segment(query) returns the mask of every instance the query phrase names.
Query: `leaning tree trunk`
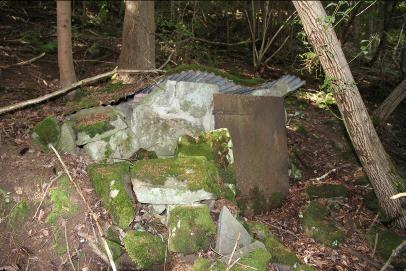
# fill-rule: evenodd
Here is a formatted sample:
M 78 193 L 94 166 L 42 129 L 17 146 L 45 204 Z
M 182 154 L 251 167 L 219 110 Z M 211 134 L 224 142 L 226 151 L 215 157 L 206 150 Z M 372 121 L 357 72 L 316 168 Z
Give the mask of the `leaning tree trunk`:
M 402 100 L 406 98 L 406 79 L 404 79 L 391 93 L 379 107 L 378 107 L 374 113 L 374 116 L 382 123 L 386 121 L 391 114 L 397 107 L 402 101 Z
M 72 46 L 71 23 L 71 1 L 57 1 L 57 29 L 58 51 L 58 62 L 60 77 L 60 84 L 62 87 L 66 87 L 76 82 L 77 81 L 74 68 L 72 52 Z
M 401 181 L 400 176 L 395 172 L 392 164 L 378 136 L 361 97 L 340 44 L 334 31 L 331 25 L 327 23 L 326 17 L 326 13 L 320 1 L 293 1 L 294 5 L 297 10 L 310 41 L 317 53 L 326 75 L 332 81 L 332 85 L 337 104 L 343 118 L 347 130 L 358 156 L 366 173 L 370 180 L 378 199 L 380 205 L 386 214 L 391 220 L 395 226 L 402 228 L 406 228 L 406 216 L 401 204 L 401 200 L 393 200 L 389 198 L 396 193 L 396 183 Z
M 119 59 L 119 69 L 133 69 L 146 70 L 155 68 L 155 34 L 154 11 L 154 1 L 125 1 L 125 13 L 122 38 L 122 47 Z M 131 81 L 127 74 L 122 74 L 121 78 L 126 81 Z

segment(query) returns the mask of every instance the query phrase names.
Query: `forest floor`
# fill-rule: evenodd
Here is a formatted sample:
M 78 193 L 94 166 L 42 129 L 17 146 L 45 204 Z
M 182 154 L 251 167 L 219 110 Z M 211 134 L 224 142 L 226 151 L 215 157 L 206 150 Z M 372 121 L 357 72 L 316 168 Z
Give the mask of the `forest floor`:
M 321 270 L 379 270 L 384 262 L 367 243 L 365 236 L 366 229 L 379 222 L 377 215 L 364 207 L 363 198 L 372 188 L 365 179 L 362 169 L 353 152 L 342 123 L 332 112 L 338 113 L 333 105 L 330 110 L 320 107 L 320 103 L 313 96 L 319 89 L 319 82 L 307 75 L 307 84 L 293 96 L 287 98 L 288 123 L 287 128 L 289 154 L 294 157 L 303 176 L 299 181 L 293 181 L 288 196 L 281 207 L 259 216 L 254 219 L 265 222 L 273 233 L 303 261 Z M 13 266 L 17 270 L 62 270 L 71 268 L 69 258 L 73 258 L 77 270 L 107 270 L 106 265 L 93 254 L 92 250 L 81 241 L 83 234 L 92 236 L 95 228 L 82 200 L 76 193 L 70 193 L 72 202 L 79 211 L 73 216 L 66 217 L 66 223 L 52 226 L 45 222 L 47 216 L 52 210 L 48 196 L 42 201 L 50 180 L 62 169 L 56 156 L 52 152 L 44 153 L 36 150 L 31 141 L 31 128 L 47 115 L 53 115 L 60 120 L 72 112 L 72 105 L 66 95 L 47 102 L 0 116 L 0 189 L 9 192 L 8 196 L 16 202 L 27 201 L 31 203 L 26 222 L 22 225 L 8 225 L 3 217 L 0 221 L 0 269 L 5 266 Z M 57 55 L 52 51 L 31 64 L 4 68 L 9 65 L 35 57 L 41 52 L 24 41 L 18 33 L 26 33 L 25 24 L 2 24 L 3 31 L 11 31 L 3 39 L 5 46 L 0 46 L 0 107 L 43 95 L 57 89 L 58 75 Z M 309 199 L 304 189 L 313 183 L 336 183 L 345 185 L 350 190 L 348 198 L 337 200 L 338 208 L 334 219 L 346 234 L 346 240 L 335 249 L 318 244 L 304 233 L 299 218 Z M 119 38 L 105 38 L 88 33 L 78 38 L 74 50 L 76 71 L 80 79 L 112 70 L 118 58 Z M 403 175 L 406 170 L 406 109 L 404 102 L 392 115 L 385 128 L 379 131 L 385 147 Z M 63 159 L 84 193 L 87 200 L 104 222 L 109 223 L 109 218 L 96 196 L 86 172 L 90 159 L 83 155 L 62 155 Z M 379 89 L 391 90 L 394 86 L 390 78 L 383 78 L 375 73 L 354 69 L 354 75 L 368 107 L 371 112 L 382 99 L 375 97 Z M 99 104 L 107 104 L 118 97 L 131 93 L 156 78 L 141 76 L 136 85 L 128 85 L 113 94 L 100 91 L 106 84 L 102 83 L 87 87 L 82 90 L 97 100 Z M 247 65 L 230 56 L 224 58 L 218 68 L 238 67 L 241 73 L 253 76 Z M 301 76 L 299 72 L 288 67 L 272 66 L 272 70 L 264 73 L 262 77 L 267 80 L 276 78 L 286 71 Z M 103 60 L 93 61 L 88 52 L 94 39 L 98 39 Z M 166 270 L 191 270 L 187 257 L 175 260 Z M 40 24 L 33 22 L 29 27 L 34 31 Z M 66 250 L 66 242 L 69 246 L 70 254 Z M 277 270 L 272 265 L 269 270 Z M 50 41 L 56 37 L 47 37 Z M 38 207 L 39 212 L 33 217 Z

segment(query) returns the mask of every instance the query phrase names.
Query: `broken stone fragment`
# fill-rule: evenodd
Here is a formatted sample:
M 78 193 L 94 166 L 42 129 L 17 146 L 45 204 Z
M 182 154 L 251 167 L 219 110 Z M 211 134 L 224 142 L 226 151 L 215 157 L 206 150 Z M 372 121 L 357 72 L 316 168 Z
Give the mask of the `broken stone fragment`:
M 162 186 L 158 186 L 143 182 L 136 179 L 132 179 L 133 190 L 136 196 L 138 201 L 142 203 L 146 203 L 156 205 L 171 205 L 188 204 L 192 204 L 204 200 L 213 199 L 216 197 L 211 193 L 207 192 L 202 189 L 194 191 L 189 190 L 186 183 L 179 181 L 175 178 L 169 176 Z
M 34 143 L 41 148 L 40 149 L 44 151 L 48 150 L 48 144 L 51 144 L 56 147 L 59 140 L 61 131 L 58 122 L 54 117 L 50 116 L 48 116 L 40 122 L 34 126 L 32 135 L 33 143 Z
M 135 231 L 131 230 L 126 233 L 126 234 L 123 240 L 124 246 L 131 260 L 135 263 L 138 268 L 143 270 L 152 268 L 154 266 L 158 266 L 164 263 L 165 259 L 165 245 L 161 238 L 148 232 Z
M 127 228 L 134 218 L 135 211 L 131 197 L 129 194 L 132 191 L 127 191 L 126 176 L 129 172 L 129 164 L 124 162 L 118 162 L 120 163 L 106 164 L 93 164 L 88 167 L 87 171 L 96 193 L 101 199 L 102 204 L 109 212 L 114 222 L 123 229 Z
M 209 193 L 218 198 L 221 194 L 221 190 L 218 181 L 218 174 L 217 169 L 212 161 L 208 161 L 205 157 L 199 156 L 194 157 L 173 158 L 163 159 L 155 159 L 138 161 L 131 167 L 132 179 L 137 181 L 135 183 L 139 189 L 146 186 L 138 183 L 151 184 L 150 188 L 156 187 L 161 188 L 162 196 L 169 196 L 176 190 L 180 191 L 185 189 L 196 192 L 201 191 L 192 195 L 199 195 L 203 199 L 208 198 L 210 199 L 214 197 L 207 194 Z M 144 195 L 134 189 L 135 193 L 140 195 L 140 200 Z M 155 202 L 155 204 L 165 204 L 165 200 L 161 202 Z M 185 196 L 190 198 L 191 193 L 186 193 Z M 195 201 L 200 199 L 198 197 Z M 159 192 L 156 188 L 155 191 Z
M 62 124 L 61 129 L 59 141 L 57 147 L 60 150 L 66 153 L 74 153 L 76 148 L 75 139 L 75 133 L 71 125 L 71 123 L 67 122 L 66 122 Z
M 309 196 L 311 199 L 320 198 L 330 198 L 343 197 L 347 197 L 348 195 L 348 190 L 344 185 L 338 184 L 319 184 L 315 185 L 311 185 L 307 187 L 306 191 Z
M 159 156 L 173 156 L 177 145 L 178 138 L 183 135 L 196 135 L 202 131 L 214 130 L 214 118 L 212 114 L 212 107 L 213 93 L 218 92 L 218 87 L 215 85 L 187 82 L 179 82 L 167 80 L 159 85 L 148 95 L 143 98 L 139 103 L 135 104 L 133 110 L 130 122 L 131 129 L 135 135 L 140 147 L 151 149 Z
M 68 118 L 73 122 L 73 128 L 77 134 L 77 139 L 76 144 L 80 146 L 109 137 L 114 134 L 123 129 L 127 128 L 127 126 L 123 119 L 122 113 L 109 106 L 104 107 L 100 106 L 101 107 L 97 107 L 86 109 L 81 110 Z
M 230 255 L 232 252 L 236 243 L 237 243 L 237 249 L 240 249 L 249 245 L 252 243 L 252 239 L 250 235 L 244 227 L 231 213 L 228 208 L 224 206 L 221 211 L 218 222 L 216 241 L 216 251 L 225 256 Z
M 169 215 L 168 227 L 169 231 L 168 249 L 172 252 L 187 254 L 195 253 L 200 250 L 207 250 L 215 237 L 216 227 L 210 215 L 208 207 L 205 205 L 195 205 L 193 206 L 177 206 L 170 210 Z
M 340 243 L 344 241 L 345 236 L 344 232 L 334 225 L 333 221 L 328 217 L 328 211 L 327 207 L 323 205 L 316 201 L 312 201 L 308 206 L 304 212 L 302 221 L 307 235 L 312 238 L 317 242 L 324 244 L 331 247 L 337 247 Z

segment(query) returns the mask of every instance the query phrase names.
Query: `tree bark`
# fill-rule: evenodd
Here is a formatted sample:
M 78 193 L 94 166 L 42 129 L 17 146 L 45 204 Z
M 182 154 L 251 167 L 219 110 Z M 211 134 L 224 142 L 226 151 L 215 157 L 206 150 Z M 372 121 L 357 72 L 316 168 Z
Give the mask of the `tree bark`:
M 331 78 L 335 98 L 346 128 L 350 137 L 357 154 L 368 177 L 375 191 L 380 205 L 394 226 L 405 229 L 406 225 L 406 211 L 402 208 L 400 200 L 393 200 L 389 198 L 397 193 L 396 184 L 400 182 L 401 178 L 395 171 L 390 159 L 384 149 L 365 107 L 355 82 L 348 64 L 334 30 L 331 25 L 327 23 L 326 17 L 326 13 L 320 1 L 293 1 L 294 5 L 297 10 L 309 39 L 319 57 L 324 70 L 327 77 Z
M 391 114 L 397 107 L 402 101 L 402 100 L 406 98 L 406 79 L 404 79 L 390 94 L 385 100 L 376 110 L 373 115 L 381 122 L 385 122 Z
M 155 68 L 155 34 L 154 11 L 154 1 L 125 1 L 125 13 L 122 38 L 122 47 L 119 59 L 119 69 L 141 69 L 146 70 Z M 131 81 L 127 74 L 121 74 L 120 76 L 126 81 Z
M 71 1 L 57 1 L 57 28 L 58 50 L 58 62 L 60 77 L 60 83 L 61 87 L 65 87 L 71 85 L 77 81 L 74 68 L 72 52 L 72 46 L 71 23 Z

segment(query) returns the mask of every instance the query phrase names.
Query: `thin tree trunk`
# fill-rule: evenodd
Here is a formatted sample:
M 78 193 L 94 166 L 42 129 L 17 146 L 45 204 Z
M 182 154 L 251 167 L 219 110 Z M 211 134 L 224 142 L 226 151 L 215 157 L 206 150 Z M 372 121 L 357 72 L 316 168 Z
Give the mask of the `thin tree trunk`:
M 406 216 L 400 200 L 393 200 L 389 198 L 396 193 L 396 184 L 401 181 L 401 177 L 394 171 L 394 168 L 388 156 L 383 147 L 365 107 L 337 37 L 331 25 L 327 23 L 326 17 L 326 13 L 320 1 L 293 1 L 294 5 L 297 10 L 310 41 L 317 53 L 326 75 L 332 81 L 332 85 L 337 104 L 343 118 L 345 125 L 354 147 L 365 171 L 375 191 L 380 205 L 386 214 L 391 220 L 395 226 L 402 228 L 406 228 Z
M 341 45 L 343 46 L 347 41 L 349 36 L 350 30 L 353 25 L 357 14 L 361 6 L 361 4 L 359 4 L 355 3 L 356 7 L 354 7 L 352 11 L 349 19 L 347 23 L 342 30 L 340 36 Z
M 375 63 L 377 59 L 381 56 L 387 42 L 387 32 L 389 29 L 392 23 L 393 12 L 395 8 L 397 2 L 394 0 L 389 0 L 391 1 L 386 1 L 384 4 L 384 24 L 383 28 L 377 49 L 376 49 L 375 53 L 372 58 L 368 64 L 371 66 Z
M 77 81 L 74 68 L 72 52 L 72 46 L 71 23 L 71 1 L 57 1 L 57 28 L 58 50 L 58 62 L 60 77 L 60 85 L 63 87 L 69 86 Z
M 119 69 L 141 69 L 146 70 L 155 68 L 155 34 L 154 11 L 154 1 L 125 1 L 126 6 L 123 29 L 121 53 L 119 59 Z M 127 74 L 122 74 L 121 76 L 124 81 L 131 81 Z
M 406 79 L 404 79 L 391 93 L 385 100 L 376 110 L 373 115 L 381 122 L 385 122 L 391 114 L 397 107 L 402 101 L 402 100 L 406 98 Z

